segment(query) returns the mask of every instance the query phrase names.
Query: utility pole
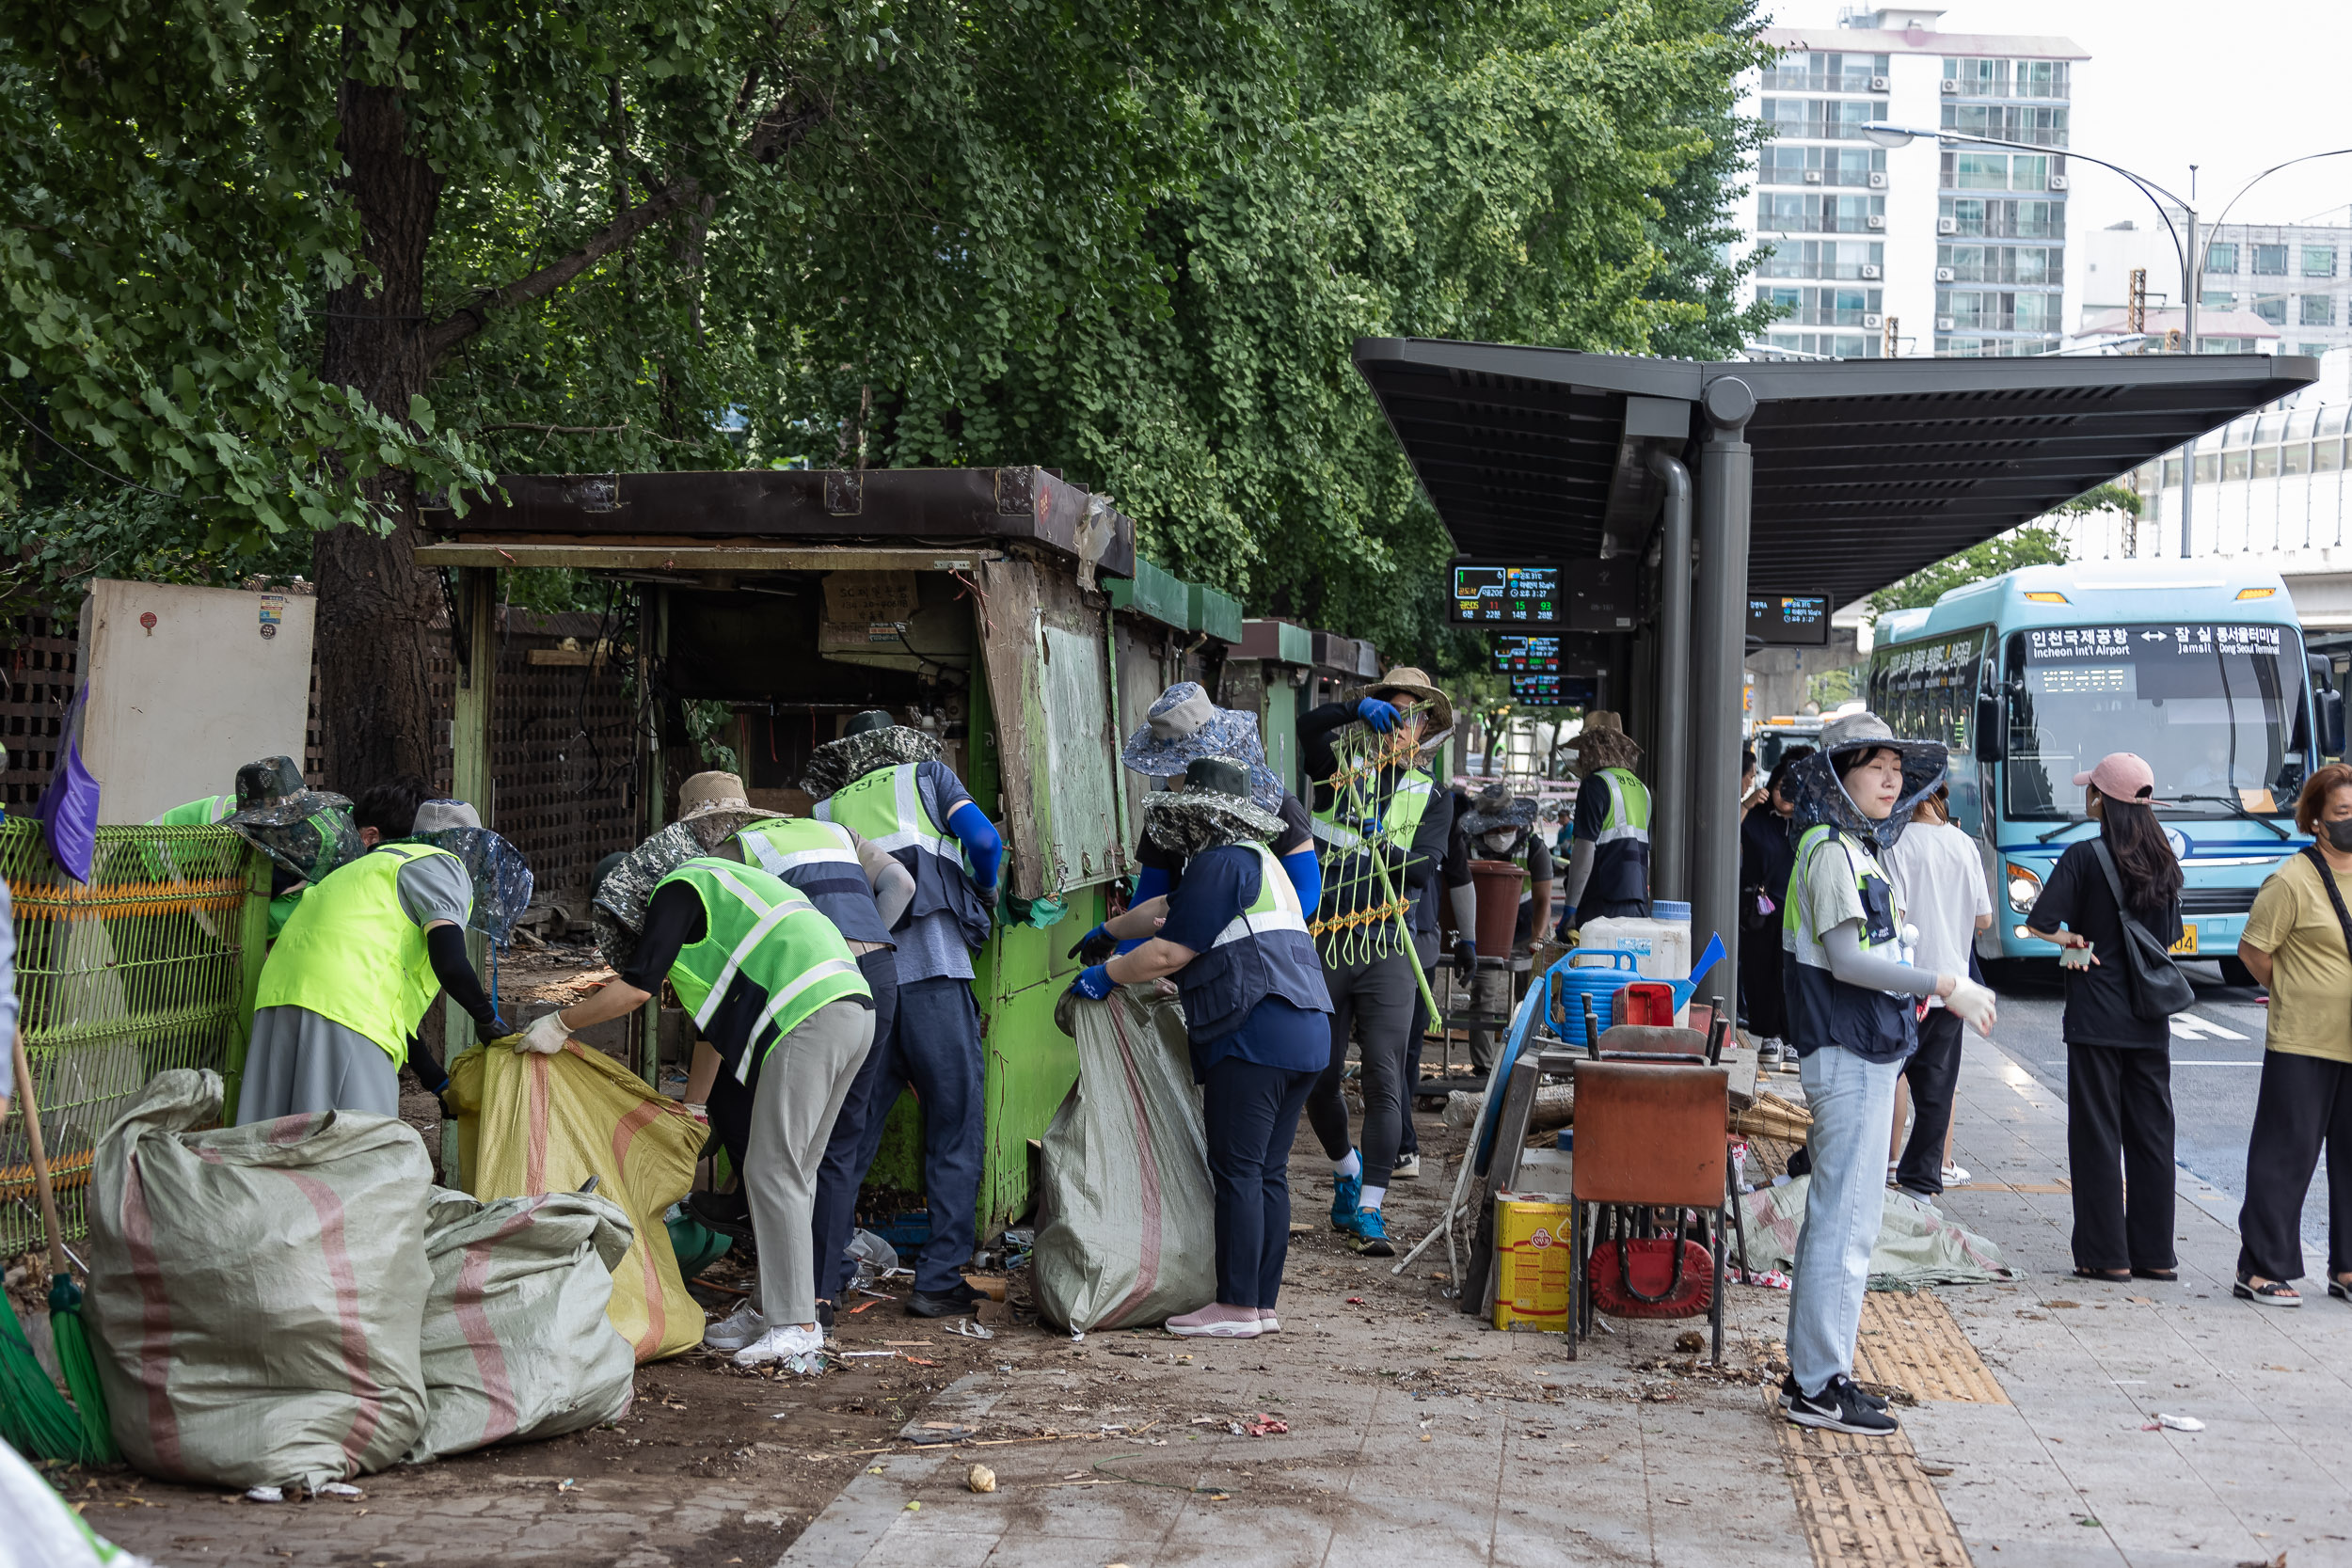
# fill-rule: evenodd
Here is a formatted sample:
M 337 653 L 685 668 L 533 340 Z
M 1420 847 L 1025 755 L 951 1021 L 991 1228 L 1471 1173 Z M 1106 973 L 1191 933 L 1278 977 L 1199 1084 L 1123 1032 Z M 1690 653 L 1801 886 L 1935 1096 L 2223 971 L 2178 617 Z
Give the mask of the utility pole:
M 1883 317 L 1883 325 L 1882 356 L 1887 358 L 1898 357 L 1898 339 L 1899 318 L 1892 315 Z
M 2186 263 L 2184 305 L 2183 351 L 2192 356 L 2197 353 L 2197 315 L 2201 284 L 2201 257 L 2196 212 L 2192 205 L 2185 210 L 2185 230 Z M 2184 448 L 2184 467 L 2181 496 L 2181 559 L 2191 558 L 2191 546 L 2196 450 L 2196 439 L 2193 436 Z M 2196 166 L 2190 166 L 2192 202 L 2194 198 Z
M 2146 296 L 2147 272 L 2145 268 L 2132 268 L 2128 275 L 2126 309 L 2126 332 L 2137 335 L 2146 332 Z

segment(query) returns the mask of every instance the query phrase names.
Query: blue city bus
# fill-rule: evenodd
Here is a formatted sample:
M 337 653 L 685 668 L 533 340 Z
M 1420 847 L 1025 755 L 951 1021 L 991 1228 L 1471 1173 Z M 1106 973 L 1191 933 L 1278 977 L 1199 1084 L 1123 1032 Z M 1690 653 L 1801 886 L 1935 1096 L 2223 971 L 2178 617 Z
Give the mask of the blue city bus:
M 2256 890 L 2284 858 L 2310 841 L 2294 827 L 2296 796 L 2314 767 L 2344 751 L 2344 707 L 2326 656 L 2308 656 L 2290 595 L 2278 575 L 2222 562 L 2187 561 L 2034 566 L 1952 590 L 1929 608 L 1891 612 L 1878 620 L 1868 678 L 1869 705 L 1904 737 L 1942 739 L 1949 748 L 1952 819 L 1980 844 L 1996 911 L 1994 927 L 1978 939 L 1981 958 L 2056 958 L 2056 946 L 2027 937 L 2026 915 L 2063 848 L 2094 832 L 2073 777 L 2110 752 L 2132 751 L 2149 761 L 2156 780 L 2157 815 L 2185 870 L 2183 954 L 2221 959 L 2227 979 L 2247 981 L 2233 955 Z

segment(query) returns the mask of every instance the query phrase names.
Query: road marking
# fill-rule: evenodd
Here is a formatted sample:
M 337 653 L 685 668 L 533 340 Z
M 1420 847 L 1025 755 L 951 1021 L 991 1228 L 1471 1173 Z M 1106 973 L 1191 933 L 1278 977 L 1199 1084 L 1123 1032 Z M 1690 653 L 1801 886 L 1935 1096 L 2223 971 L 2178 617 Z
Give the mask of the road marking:
M 2172 1015 L 2169 1022 L 2171 1034 L 2178 1037 L 2192 1039 L 2210 1037 L 2245 1040 L 2250 1037 L 2211 1020 L 2192 1013 L 2184 1012 Z

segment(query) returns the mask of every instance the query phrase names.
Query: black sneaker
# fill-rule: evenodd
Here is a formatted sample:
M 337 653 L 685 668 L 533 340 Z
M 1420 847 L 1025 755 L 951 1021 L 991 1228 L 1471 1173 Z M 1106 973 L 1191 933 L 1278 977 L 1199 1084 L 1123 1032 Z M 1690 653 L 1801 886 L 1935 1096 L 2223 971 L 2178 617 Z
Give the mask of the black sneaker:
M 1833 1377 L 1820 1392 L 1810 1396 L 1798 1391 L 1786 1408 L 1787 1418 L 1793 1424 L 1862 1435 L 1886 1435 L 1898 1430 L 1899 1424 L 1891 1415 L 1870 1406 L 1865 1394 L 1848 1378 L 1841 1374 Z
M 1870 1392 L 1849 1380 L 1849 1386 L 1857 1399 L 1871 1409 L 1883 1412 L 1889 1408 L 1888 1401 Z M 1788 1408 L 1801 1390 L 1792 1374 L 1785 1374 L 1780 1386 L 1779 1403 L 1784 1410 Z
M 739 1242 L 752 1242 L 754 1235 L 747 1196 L 739 1193 L 726 1194 L 699 1191 L 689 1195 L 686 1207 L 690 1215 L 707 1228 Z
M 816 1304 L 816 1317 L 820 1328 L 829 1331 L 835 1326 L 835 1307 L 833 1302 L 819 1300 Z
M 932 1319 L 976 1314 L 977 1303 L 988 1298 L 966 1283 L 959 1281 L 950 1291 L 939 1292 L 928 1292 L 918 1290 L 911 1292 L 904 1305 L 905 1313 L 920 1318 Z

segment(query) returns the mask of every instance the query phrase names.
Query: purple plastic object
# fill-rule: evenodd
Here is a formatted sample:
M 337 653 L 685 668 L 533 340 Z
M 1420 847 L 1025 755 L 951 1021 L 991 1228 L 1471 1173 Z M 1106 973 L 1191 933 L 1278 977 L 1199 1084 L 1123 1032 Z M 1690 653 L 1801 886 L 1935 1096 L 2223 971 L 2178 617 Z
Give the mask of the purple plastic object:
M 76 881 L 87 884 L 94 854 L 101 785 L 80 758 L 77 742 L 86 690 L 85 687 L 75 697 L 62 728 L 60 754 L 51 780 L 34 808 L 34 816 L 43 823 L 45 838 L 53 857 Z

